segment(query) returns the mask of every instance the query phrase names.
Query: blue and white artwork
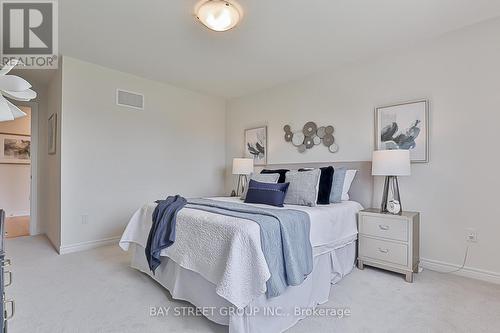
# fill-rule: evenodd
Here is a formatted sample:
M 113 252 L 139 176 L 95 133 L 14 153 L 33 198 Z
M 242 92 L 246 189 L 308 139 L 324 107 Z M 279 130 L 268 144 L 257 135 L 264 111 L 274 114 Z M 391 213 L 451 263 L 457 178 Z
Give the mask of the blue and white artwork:
M 420 101 L 376 108 L 376 146 L 378 150 L 397 149 L 401 149 L 410 150 L 410 155 L 412 162 L 428 162 L 427 122 L 428 110 L 428 101 L 424 100 Z

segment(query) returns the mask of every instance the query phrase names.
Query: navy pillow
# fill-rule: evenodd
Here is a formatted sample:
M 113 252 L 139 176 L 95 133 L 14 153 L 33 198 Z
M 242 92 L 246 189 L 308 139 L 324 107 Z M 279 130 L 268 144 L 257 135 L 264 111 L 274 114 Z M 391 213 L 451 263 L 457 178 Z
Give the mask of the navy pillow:
M 283 169 L 271 170 L 267 169 L 263 169 L 261 172 L 261 174 L 279 174 L 280 176 L 278 182 L 279 183 L 285 183 L 286 176 L 286 172 L 290 171 L 291 170 Z
M 330 198 L 332 187 L 333 180 L 334 176 L 334 168 L 331 166 L 325 167 L 320 168 L 321 172 L 319 184 L 319 187 L 317 203 L 319 205 L 328 205 L 330 202 Z M 300 169 L 297 171 L 307 171 L 313 169 Z
M 248 190 L 247 195 L 244 202 L 246 203 L 263 204 L 275 206 L 279 207 L 283 207 L 284 200 L 290 183 L 264 183 L 255 181 L 251 179 L 248 186 Z

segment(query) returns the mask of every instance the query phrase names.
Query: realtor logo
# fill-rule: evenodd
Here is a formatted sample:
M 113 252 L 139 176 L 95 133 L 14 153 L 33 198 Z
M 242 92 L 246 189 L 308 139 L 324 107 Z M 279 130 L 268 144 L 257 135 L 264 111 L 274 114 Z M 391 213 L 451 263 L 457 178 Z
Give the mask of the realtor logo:
M 13 59 L 19 59 L 25 68 L 57 68 L 57 3 L 54 1 L 35 1 L 31 2 L 21 1 L 1 1 L 1 59 L 2 65 Z

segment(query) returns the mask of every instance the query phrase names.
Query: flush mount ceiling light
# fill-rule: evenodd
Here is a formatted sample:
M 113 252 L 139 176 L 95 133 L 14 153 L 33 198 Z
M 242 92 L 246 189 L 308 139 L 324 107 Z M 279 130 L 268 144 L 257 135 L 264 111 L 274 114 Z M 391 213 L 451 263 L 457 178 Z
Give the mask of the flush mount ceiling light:
M 219 32 L 226 31 L 236 26 L 242 17 L 241 7 L 233 1 L 217 0 L 204 0 L 198 4 L 198 5 L 195 9 L 197 19 L 203 24 L 210 29 Z

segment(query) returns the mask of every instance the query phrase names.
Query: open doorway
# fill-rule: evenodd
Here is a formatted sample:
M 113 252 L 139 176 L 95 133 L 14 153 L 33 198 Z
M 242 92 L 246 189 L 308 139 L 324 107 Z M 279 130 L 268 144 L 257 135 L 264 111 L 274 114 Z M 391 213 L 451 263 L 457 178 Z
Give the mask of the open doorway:
M 31 235 L 36 221 L 34 214 L 34 203 L 32 199 L 32 193 L 36 193 L 32 187 L 32 170 L 37 170 L 33 168 L 32 161 L 36 161 L 36 142 L 34 147 L 32 138 L 36 138 L 33 132 L 34 124 L 36 128 L 36 107 L 35 103 L 17 105 L 27 116 L 10 121 L 0 122 L 0 203 L 6 214 L 5 225 L 5 238 L 13 238 Z

